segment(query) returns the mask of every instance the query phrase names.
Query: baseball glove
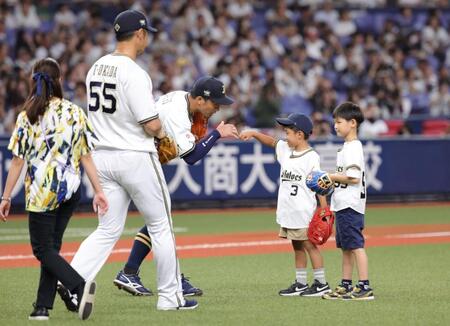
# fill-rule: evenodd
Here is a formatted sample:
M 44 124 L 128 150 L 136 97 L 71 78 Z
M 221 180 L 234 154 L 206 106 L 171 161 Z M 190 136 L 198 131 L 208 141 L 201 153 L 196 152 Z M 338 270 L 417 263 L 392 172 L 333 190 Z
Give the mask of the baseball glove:
M 334 190 L 333 184 L 327 172 L 321 171 L 313 171 L 307 176 L 306 181 L 306 186 L 313 191 L 320 195 L 325 196 L 330 195 Z
M 195 136 L 196 142 L 197 142 L 205 136 L 207 131 L 208 125 L 208 119 L 205 118 L 202 113 L 198 112 L 195 112 L 193 116 L 193 122 L 191 128 L 191 133 Z
M 332 234 L 334 221 L 335 217 L 333 213 L 330 211 L 329 206 L 325 208 L 318 208 L 314 214 L 312 219 L 309 224 L 308 231 L 308 238 L 313 244 L 320 245 L 324 244 Z
M 158 153 L 160 164 L 164 164 L 178 156 L 178 152 L 176 143 L 175 142 L 170 136 L 166 136 L 166 137 L 159 139 L 155 138 L 155 142 Z

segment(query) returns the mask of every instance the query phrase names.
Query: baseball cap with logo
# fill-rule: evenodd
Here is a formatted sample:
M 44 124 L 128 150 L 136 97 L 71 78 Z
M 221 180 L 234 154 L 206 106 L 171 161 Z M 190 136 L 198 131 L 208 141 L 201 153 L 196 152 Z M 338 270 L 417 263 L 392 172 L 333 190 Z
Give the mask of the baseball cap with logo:
M 288 127 L 294 127 L 303 132 L 307 135 L 308 135 L 312 134 L 313 124 L 310 118 L 303 114 L 296 113 L 292 113 L 286 118 L 276 118 L 276 120 L 280 125 Z
M 196 80 L 190 93 L 194 97 L 200 96 L 208 100 L 208 99 L 217 104 L 222 105 L 231 105 L 235 101 L 226 95 L 225 91 L 225 87 L 223 83 L 219 80 L 211 76 L 204 76 Z
M 114 21 L 113 27 L 117 35 L 118 34 L 122 34 L 138 30 L 142 28 L 150 32 L 157 32 L 157 29 L 149 25 L 145 16 L 145 15 L 138 11 L 134 10 L 127 10 L 122 12 L 117 15 Z

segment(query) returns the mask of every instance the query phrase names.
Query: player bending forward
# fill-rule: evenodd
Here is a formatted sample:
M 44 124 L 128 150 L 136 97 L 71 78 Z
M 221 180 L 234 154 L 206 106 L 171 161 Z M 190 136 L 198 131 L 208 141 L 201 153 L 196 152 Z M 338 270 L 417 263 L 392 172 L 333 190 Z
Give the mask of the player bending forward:
M 276 218 L 280 228 L 279 236 L 291 240 L 295 255 L 296 279 L 294 283 L 286 289 L 279 291 L 280 296 L 302 296 L 309 297 L 320 296 L 331 291 L 326 279 L 322 256 L 317 246 L 309 241 L 307 234 L 308 226 L 316 209 L 317 203 L 315 193 L 306 187 L 306 177 L 311 171 L 320 170 L 320 157 L 309 145 L 307 140 L 312 131 L 313 126 L 311 120 L 305 115 L 294 113 L 285 118 L 277 118 L 276 121 L 283 126 L 286 133 L 286 140 L 277 141 L 273 138 L 255 131 L 245 131 L 240 134 L 241 140 L 248 140 L 254 138 L 263 144 L 275 148 L 277 159 L 281 166 L 280 181 Z M 313 268 L 314 282 L 310 287 L 307 283 L 307 260 L 306 253 L 308 253 Z M 321 208 L 325 208 L 327 205 L 325 196 L 318 196 Z
M 210 76 L 205 76 L 198 79 L 190 92 L 180 91 L 174 91 L 164 95 L 156 102 L 156 108 L 164 128 L 177 144 L 178 153 L 169 153 L 159 150 L 160 161 L 164 162 L 178 156 L 191 165 L 203 158 L 219 138 L 230 137 L 238 138 L 238 134 L 234 125 L 221 123 L 218 127 L 209 134 L 205 136 L 207 120 L 223 106 L 232 104 L 233 100 L 226 95 L 224 84 L 219 80 Z M 141 264 L 152 248 L 152 243 L 146 225 L 140 229 L 136 235 L 130 255 L 124 269 L 120 271 L 113 282 L 117 287 L 135 295 L 152 295 L 151 291 L 143 285 L 138 274 Z M 198 296 L 203 294 L 202 290 L 191 285 L 186 277 L 181 273 L 183 296 Z

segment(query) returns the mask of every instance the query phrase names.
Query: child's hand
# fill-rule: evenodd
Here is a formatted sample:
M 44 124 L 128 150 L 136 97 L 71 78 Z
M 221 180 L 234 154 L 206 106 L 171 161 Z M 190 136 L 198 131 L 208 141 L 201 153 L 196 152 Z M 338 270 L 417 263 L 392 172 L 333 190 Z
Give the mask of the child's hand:
M 251 139 L 252 137 L 253 139 L 254 132 L 250 130 L 246 130 L 248 131 L 242 131 L 239 136 L 240 139 L 246 141 Z

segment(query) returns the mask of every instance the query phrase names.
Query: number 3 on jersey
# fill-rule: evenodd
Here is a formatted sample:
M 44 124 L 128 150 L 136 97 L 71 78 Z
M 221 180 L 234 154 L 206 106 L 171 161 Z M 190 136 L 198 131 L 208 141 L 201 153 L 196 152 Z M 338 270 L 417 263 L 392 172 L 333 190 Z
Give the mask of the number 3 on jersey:
M 292 192 L 289 194 L 292 196 L 296 196 L 298 192 L 298 185 L 291 185 L 292 189 Z
M 100 101 L 102 95 L 103 97 L 102 112 L 112 114 L 116 111 L 116 105 L 117 101 L 114 95 L 116 88 L 115 84 L 92 81 L 89 84 L 89 88 L 90 100 L 88 108 L 89 108 L 89 111 L 97 111 L 100 107 Z

